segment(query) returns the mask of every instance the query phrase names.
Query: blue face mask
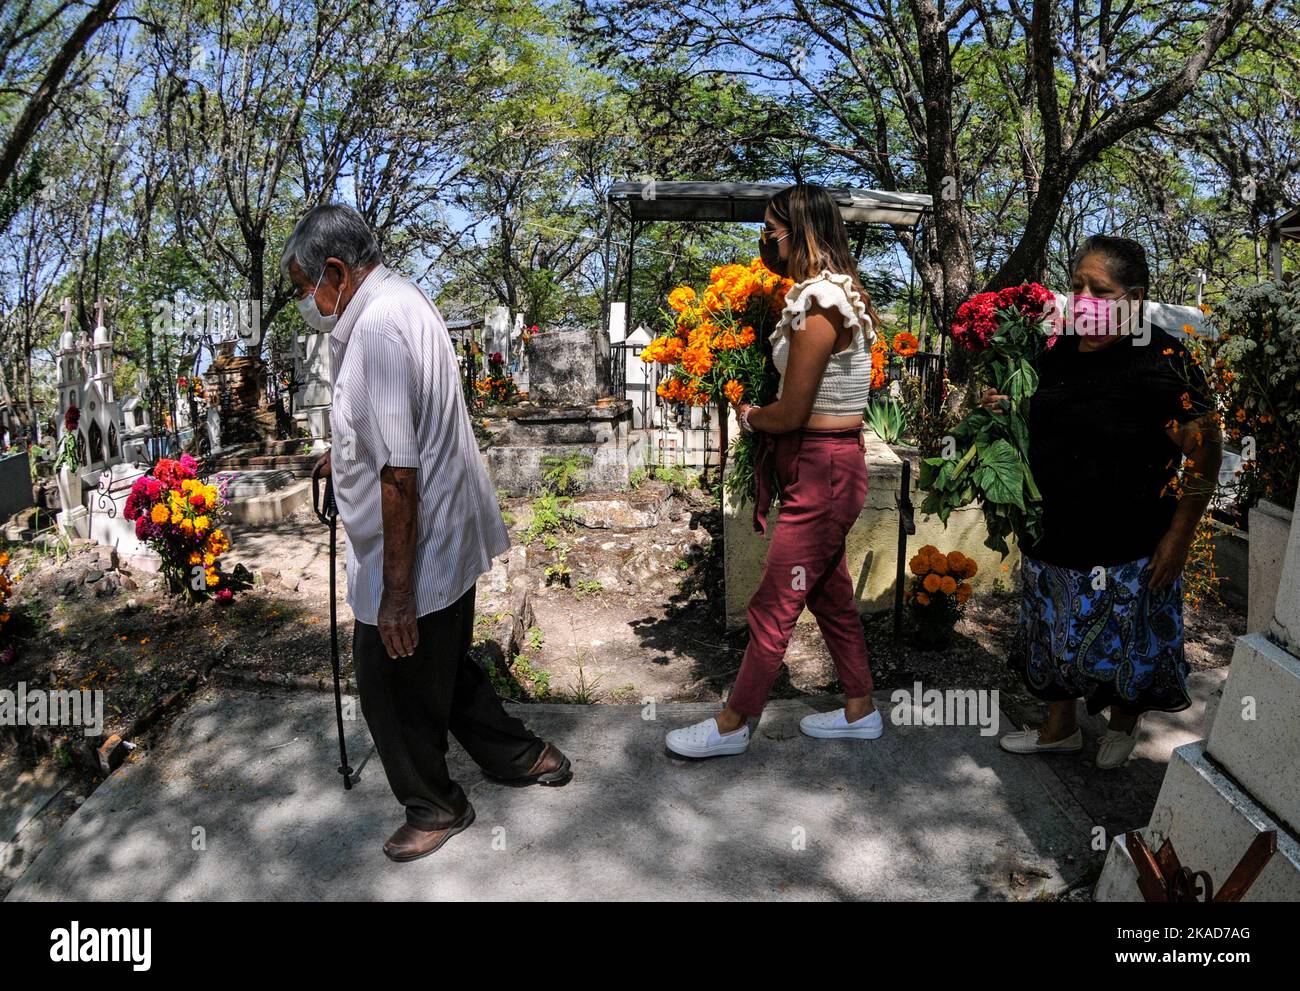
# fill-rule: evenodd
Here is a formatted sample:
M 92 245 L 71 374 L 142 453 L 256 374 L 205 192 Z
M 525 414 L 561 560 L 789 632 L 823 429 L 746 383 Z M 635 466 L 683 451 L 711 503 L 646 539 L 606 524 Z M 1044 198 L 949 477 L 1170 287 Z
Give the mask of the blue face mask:
M 307 325 L 318 332 L 327 333 L 333 329 L 338 320 L 337 303 L 336 301 L 336 313 L 326 316 L 321 313 L 315 299 L 315 295 L 324 276 L 324 269 L 310 295 L 297 300 L 296 304 L 299 311 Z

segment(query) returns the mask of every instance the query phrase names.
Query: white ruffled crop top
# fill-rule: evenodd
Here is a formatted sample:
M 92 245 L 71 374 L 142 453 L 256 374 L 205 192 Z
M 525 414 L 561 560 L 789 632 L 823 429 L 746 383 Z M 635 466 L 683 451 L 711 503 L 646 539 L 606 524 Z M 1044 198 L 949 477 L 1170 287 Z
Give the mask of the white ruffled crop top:
M 831 354 L 817 392 L 811 412 L 832 415 L 855 415 L 862 414 L 869 401 L 871 374 L 870 344 L 875 340 L 876 334 L 862 295 L 854 286 L 850 276 L 823 270 L 819 275 L 794 285 L 786 294 L 786 304 L 776 327 L 770 336 L 773 363 L 781 374 L 777 397 L 781 396 L 788 359 L 790 335 L 795 332 L 795 319 L 806 314 L 811 303 L 828 310 L 837 310 L 843 314 L 846 325 L 854 329 L 850 344 L 840 352 Z

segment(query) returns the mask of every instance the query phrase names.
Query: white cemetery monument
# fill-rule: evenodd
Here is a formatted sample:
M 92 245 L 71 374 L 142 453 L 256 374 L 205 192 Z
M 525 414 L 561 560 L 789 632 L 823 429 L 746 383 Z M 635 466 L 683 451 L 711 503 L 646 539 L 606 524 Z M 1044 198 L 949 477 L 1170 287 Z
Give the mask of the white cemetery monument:
M 720 434 L 716 409 L 667 403 L 656 392 L 662 371 L 660 366 L 645 363 L 635 354 L 651 342 L 653 335 L 641 324 L 623 339 L 625 324 L 625 303 L 612 303 L 610 311 L 611 344 L 617 343 L 614 337 L 616 330 L 626 349 L 624 373 L 626 397 L 632 401 L 633 428 L 650 430 L 648 462 L 657 465 L 682 465 L 694 467 L 717 465 L 719 460 Z
M 1207 737 L 1174 750 L 1149 826 L 1139 832 L 1161 868 L 1176 863 L 1192 872 L 1206 871 L 1214 893 L 1249 882 L 1241 901 L 1300 901 L 1300 740 L 1300 521 L 1300 494 L 1287 540 L 1282 576 L 1268 629 L 1239 637 L 1218 706 L 1206 710 Z M 1143 901 L 1138 865 L 1125 835 L 1113 840 L 1095 895 L 1098 901 Z M 1150 889 L 1151 868 L 1141 874 Z M 1266 857 L 1261 871 L 1252 870 Z M 1163 844 L 1173 844 L 1160 857 Z
M 648 345 L 653 338 L 643 326 L 638 326 L 625 340 L 627 358 L 624 370 L 626 397 L 632 401 L 633 427 L 640 429 L 660 426 L 657 416 L 660 406 L 659 398 L 655 393 L 655 367 L 640 360 L 634 353 Z
M 101 544 L 117 548 L 120 558 L 146 570 L 157 567 L 155 554 L 135 538 L 134 524 L 123 518 L 124 505 L 132 483 L 143 471 L 124 461 L 122 443 L 123 422 L 121 409 L 114 397 L 112 335 L 105 324 L 103 300 L 96 303 L 96 325 L 93 335 L 78 342 L 71 331 L 72 302 L 65 298 L 62 307 L 65 323 L 58 354 L 59 368 L 60 424 L 71 406 L 78 406 L 80 417 L 75 440 L 81 466 L 74 472 L 63 466 L 59 473 L 59 489 L 63 508 L 56 519 L 61 528 L 72 536 L 88 537 Z
M 485 361 L 494 353 L 500 353 L 508 363 L 510 352 L 510 338 L 511 320 L 509 310 L 506 306 L 497 306 L 486 315 L 483 329 L 482 346 Z
M 304 421 L 307 430 L 313 439 L 313 453 L 323 452 L 330 436 L 329 412 L 332 400 L 332 374 L 328 333 L 310 333 L 297 336 L 295 379 L 302 383 L 294 396 L 295 418 Z
M 143 373 L 137 379 L 136 392 L 121 403 L 121 410 L 123 418 L 122 451 L 124 461 L 137 464 L 145 464 L 151 460 L 150 442 L 152 437 L 153 428 L 147 395 L 148 387 L 147 380 Z
M 621 301 L 615 301 L 610 303 L 608 328 L 609 340 L 611 344 L 619 344 L 625 342 L 627 338 L 626 321 L 626 303 Z

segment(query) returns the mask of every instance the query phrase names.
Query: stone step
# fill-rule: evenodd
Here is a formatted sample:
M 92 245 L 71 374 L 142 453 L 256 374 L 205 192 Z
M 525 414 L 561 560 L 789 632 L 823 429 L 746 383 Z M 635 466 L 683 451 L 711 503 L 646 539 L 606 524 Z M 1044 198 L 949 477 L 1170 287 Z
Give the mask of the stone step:
M 310 480 L 299 478 L 286 486 L 260 494 L 228 502 L 226 507 L 229 517 L 233 522 L 253 525 L 274 523 L 293 514 L 299 507 L 310 504 L 312 496 Z
M 1300 902 L 1300 840 L 1247 794 L 1207 757 L 1203 740 L 1175 749 L 1149 825 L 1141 831 L 1153 854 L 1170 838 L 1182 865 L 1193 871 L 1207 871 L 1214 889 L 1222 885 L 1260 832 L 1277 829 L 1277 851 L 1242 900 L 1253 902 L 1273 901 Z M 1137 871 L 1127 851 L 1123 835 L 1113 839 L 1093 897 L 1100 902 L 1132 902 L 1144 900 L 1137 886 Z
M 215 457 L 207 467 L 209 472 L 224 471 L 278 470 L 289 471 L 296 478 L 308 478 L 320 455 L 312 454 L 278 455 L 254 454 Z
M 1299 833 L 1300 828 L 1300 738 L 1300 661 L 1260 633 L 1240 637 L 1206 743 L 1207 753 L 1252 794 L 1258 802 Z

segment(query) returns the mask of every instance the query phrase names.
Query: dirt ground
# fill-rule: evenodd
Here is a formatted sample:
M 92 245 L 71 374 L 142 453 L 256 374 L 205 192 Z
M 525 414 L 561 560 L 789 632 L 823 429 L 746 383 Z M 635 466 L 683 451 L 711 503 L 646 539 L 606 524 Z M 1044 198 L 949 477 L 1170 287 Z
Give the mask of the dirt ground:
M 52 688 L 106 689 L 107 732 L 122 732 L 193 677 L 205 678 L 214 666 L 261 677 L 327 680 L 330 673 L 328 594 L 329 532 L 306 508 L 274 525 L 233 527 L 229 565 L 242 564 L 256 577 L 254 586 L 225 608 L 210 603 L 191 608 L 170 598 L 157 575 L 108 568 L 94 545 L 73 546 L 71 556 L 56 559 L 13 544 L 11 570 L 23 574 L 17 597 L 27 625 L 15 662 L 0 671 L 0 681 Z M 529 499 L 506 500 L 503 508 L 516 546 L 524 545 L 534 618 L 508 687 L 516 697 L 578 702 L 705 701 L 721 698 L 739 667 L 748 634 L 723 629 L 721 517 L 715 501 L 697 487 L 649 483 L 640 501 L 655 525 L 568 525 L 525 543 L 532 516 Z M 867 617 L 865 627 L 878 689 L 890 689 L 922 680 L 928 687 L 999 688 L 1011 710 L 1037 711 L 1005 661 L 1019 601 L 1013 594 L 984 593 L 971 600 L 950 650 L 928 653 L 894 641 L 890 612 Z M 775 693 L 779 697 L 836 690 L 833 668 L 814 623 L 799 625 Z M 1213 605 L 1187 613 L 1188 659 L 1194 669 L 1227 665 L 1235 637 L 1244 631 L 1244 616 Z M 479 582 L 477 649 L 497 640 L 512 603 L 505 558 Z M 340 647 L 345 675 L 350 674 L 351 613 L 346 604 L 340 531 L 338 571 Z M 567 584 L 545 573 L 557 560 L 556 543 L 566 546 Z

